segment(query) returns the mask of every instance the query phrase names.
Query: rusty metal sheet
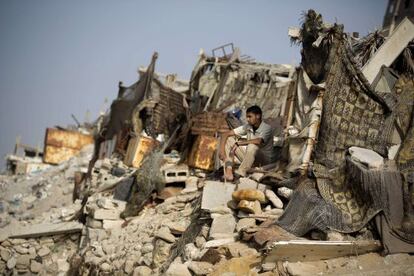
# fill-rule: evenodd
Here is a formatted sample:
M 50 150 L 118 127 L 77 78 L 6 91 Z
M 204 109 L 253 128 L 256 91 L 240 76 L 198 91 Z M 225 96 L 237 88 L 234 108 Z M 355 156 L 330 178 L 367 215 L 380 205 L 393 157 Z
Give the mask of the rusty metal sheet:
M 201 135 L 197 137 L 195 142 L 190 153 L 188 164 L 192 167 L 210 171 L 214 169 L 214 160 L 215 152 L 218 146 L 218 139 L 211 136 L 207 136 Z
M 75 131 L 71 131 L 49 128 L 46 130 L 45 143 L 43 162 L 51 164 L 58 164 L 69 159 L 79 153 L 80 150 L 85 146 L 94 142 L 92 135 L 86 135 Z
M 44 156 L 43 158 L 45 163 L 54 164 L 58 164 L 67 160 L 76 155 L 76 154 L 81 150 L 62 147 L 57 147 L 49 145 L 46 145 L 45 148 L 44 152 Z
M 45 144 L 57 147 L 62 147 L 76 149 L 80 149 L 86 145 L 93 143 L 93 135 L 87 135 L 74 131 L 63 130 L 48 128 L 46 131 L 46 135 Z
M 130 139 L 128 146 L 127 152 L 125 157 L 124 162 L 127 166 L 131 166 L 135 168 L 139 168 L 144 157 L 149 153 L 157 146 L 159 142 L 151 138 L 141 136 L 141 137 L 134 138 Z

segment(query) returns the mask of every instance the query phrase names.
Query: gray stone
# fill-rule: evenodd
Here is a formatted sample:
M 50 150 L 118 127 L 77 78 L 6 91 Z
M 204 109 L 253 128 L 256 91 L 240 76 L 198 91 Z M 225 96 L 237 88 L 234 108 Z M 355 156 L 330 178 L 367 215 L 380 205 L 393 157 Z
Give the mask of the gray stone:
M 317 275 L 320 271 L 320 267 L 316 266 L 311 263 L 295 262 L 284 262 L 283 264 L 285 267 L 289 275 Z
M 11 258 L 11 252 L 7 249 L 1 249 L 0 251 L 0 255 L 2 259 L 6 262 Z
M 191 276 L 191 274 L 186 265 L 177 263 L 172 263 L 168 269 L 165 274 L 167 276 Z
M 209 236 L 214 239 L 230 238 L 233 237 L 234 230 L 236 226 L 236 221 L 233 215 L 229 214 L 227 215 L 222 215 L 214 219 L 211 226 Z
M 18 255 L 16 262 L 16 266 L 19 266 L 27 268 L 30 266 L 30 256 L 28 255 L 20 255 L 19 257 Z
M 152 261 L 155 268 L 157 268 L 161 267 L 164 262 L 166 261 L 170 254 L 170 250 L 173 244 L 172 244 L 161 239 L 156 239 L 154 247 L 152 258 L 153 256 Z
M 202 248 L 206 242 L 206 239 L 202 236 L 198 236 L 197 238 L 196 236 L 195 243 L 198 248 Z
M 177 222 L 172 222 L 166 223 L 166 226 L 170 229 L 171 233 L 176 234 L 180 234 L 184 233 L 187 228 L 188 225 L 185 222 L 181 221 L 175 221 Z
M 38 273 L 40 272 L 42 268 L 42 264 L 34 260 L 32 260 L 30 266 L 30 271 L 34 273 Z
M 9 269 L 13 269 L 16 265 L 17 261 L 15 257 L 11 257 L 7 262 L 7 268 Z
M 29 252 L 28 248 L 26 248 L 20 245 L 16 246 L 15 245 L 14 249 L 16 252 L 23 255 L 28 253 Z
M 37 253 L 40 257 L 42 257 L 46 256 L 50 253 L 50 249 L 47 247 L 43 246 Z
M 240 183 L 238 185 L 238 189 L 236 190 L 249 189 L 256 189 L 261 191 L 264 192 L 266 188 L 266 185 L 261 184 L 251 179 L 247 178 L 241 178 L 239 179 Z
M 265 192 L 265 194 L 268 199 L 273 205 L 275 207 L 281 209 L 283 208 L 283 203 L 279 198 L 272 190 L 268 189 L 266 189 Z
M 228 201 L 232 200 L 232 194 L 234 191 L 236 186 L 232 184 L 227 184 L 222 182 L 212 181 L 205 181 L 202 199 L 202 203 L 201 208 L 205 210 L 209 210 L 215 208 L 223 206 L 227 206 Z
M 168 227 L 164 226 L 160 228 L 155 235 L 155 237 L 157 237 L 171 243 L 175 242 L 175 236 L 171 234 L 171 233 Z
M 151 266 L 153 261 L 153 255 L 150 251 L 150 253 L 144 254 L 142 257 L 142 263 L 140 264 L 143 264 L 147 266 Z
M 287 199 L 290 199 L 292 194 L 293 194 L 293 190 L 286 187 L 280 187 L 279 189 L 278 187 L 277 194 Z
M 184 248 L 184 259 L 187 260 L 194 260 L 198 258 L 200 253 L 200 252 L 196 246 L 192 243 L 188 243 L 190 244 L 186 244 Z
M 112 271 L 112 266 L 109 264 L 105 262 L 106 263 L 101 264 L 100 267 L 102 270 L 107 272 Z
M 383 167 L 384 161 L 383 157 L 374 151 L 373 150 L 357 147 L 350 147 L 349 150 L 350 155 L 351 153 L 351 158 L 356 161 L 366 165 L 371 169 L 378 169 Z
M 132 272 L 134 268 L 134 261 L 132 260 L 127 260 L 125 263 L 124 269 L 125 273 L 129 274 L 132 273 Z
M 150 243 L 146 243 L 146 245 L 145 243 L 141 250 L 141 253 L 144 254 L 151 252 L 154 250 L 154 246 Z
M 243 229 L 256 226 L 256 220 L 253 218 L 243 218 L 239 220 L 236 226 L 236 231 L 238 232 L 242 230 Z
M 139 266 L 135 268 L 133 272 L 133 276 L 148 276 L 152 275 L 152 271 L 149 267 L 145 266 Z
M 214 265 L 207 262 L 195 262 L 193 261 L 188 264 L 188 268 L 196 275 L 205 275 L 211 273 L 213 270 Z
M 63 272 L 67 272 L 70 268 L 70 264 L 68 263 L 66 259 L 58 259 L 57 262 L 59 271 Z

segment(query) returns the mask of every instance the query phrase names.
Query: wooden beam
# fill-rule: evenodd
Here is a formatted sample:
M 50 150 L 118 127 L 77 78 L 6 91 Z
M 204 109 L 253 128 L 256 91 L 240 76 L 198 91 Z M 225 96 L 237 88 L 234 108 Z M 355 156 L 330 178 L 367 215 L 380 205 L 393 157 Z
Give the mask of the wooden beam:
M 281 261 L 310 261 L 321 260 L 353 255 L 363 254 L 380 250 L 382 246 L 379 241 L 372 241 L 368 240 L 364 241 L 322 241 L 300 240 L 293 240 L 289 241 L 282 241 L 276 242 L 271 245 L 267 256 L 265 259 L 265 263 Z

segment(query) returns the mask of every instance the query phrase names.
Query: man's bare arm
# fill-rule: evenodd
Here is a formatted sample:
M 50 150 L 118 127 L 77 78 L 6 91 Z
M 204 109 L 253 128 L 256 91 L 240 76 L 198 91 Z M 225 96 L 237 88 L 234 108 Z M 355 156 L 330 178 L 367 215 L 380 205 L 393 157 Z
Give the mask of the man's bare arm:
M 252 139 L 243 141 L 238 141 L 237 144 L 239 146 L 245 146 L 249 144 L 260 145 L 264 142 L 262 138 L 254 138 L 256 139 Z

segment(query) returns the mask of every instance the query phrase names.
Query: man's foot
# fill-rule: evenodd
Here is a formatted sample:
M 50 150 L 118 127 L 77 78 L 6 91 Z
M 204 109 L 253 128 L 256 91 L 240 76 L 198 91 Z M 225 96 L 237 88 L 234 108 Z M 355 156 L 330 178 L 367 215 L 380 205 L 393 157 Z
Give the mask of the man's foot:
M 232 182 L 234 179 L 233 170 L 231 166 L 229 166 L 224 169 L 224 179 L 227 181 Z

